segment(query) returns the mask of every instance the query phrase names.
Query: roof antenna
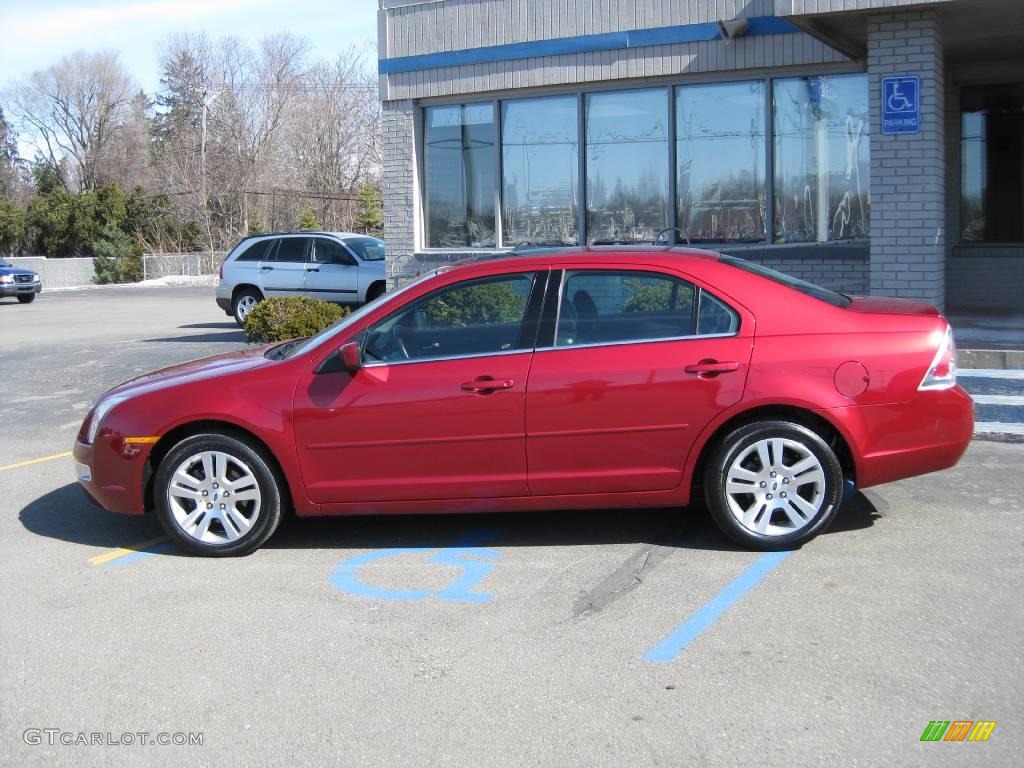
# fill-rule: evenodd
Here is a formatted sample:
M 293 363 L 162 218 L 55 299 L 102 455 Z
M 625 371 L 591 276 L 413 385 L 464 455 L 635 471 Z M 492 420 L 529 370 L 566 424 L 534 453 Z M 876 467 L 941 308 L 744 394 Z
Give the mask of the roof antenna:
M 692 245 L 687 230 L 674 226 L 670 226 L 660 231 L 656 237 L 652 242 L 652 244 L 657 246 L 662 236 L 668 232 L 673 231 L 682 235 L 687 245 Z

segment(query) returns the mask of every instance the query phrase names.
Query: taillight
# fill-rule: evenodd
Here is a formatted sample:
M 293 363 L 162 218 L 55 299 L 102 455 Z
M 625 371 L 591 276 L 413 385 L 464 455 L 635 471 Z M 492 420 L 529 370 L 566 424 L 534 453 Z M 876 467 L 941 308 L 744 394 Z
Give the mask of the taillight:
M 956 356 L 955 345 L 951 327 L 947 325 L 945 333 L 936 331 L 934 335 L 938 338 L 938 348 L 932 363 L 918 388 L 920 390 L 928 390 L 947 389 L 956 385 Z
M 224 278 L 224 268 L 226 263 L 226 259 L 224 260 L 223 260 L 219 268 L 219 278 L 222 282 Z

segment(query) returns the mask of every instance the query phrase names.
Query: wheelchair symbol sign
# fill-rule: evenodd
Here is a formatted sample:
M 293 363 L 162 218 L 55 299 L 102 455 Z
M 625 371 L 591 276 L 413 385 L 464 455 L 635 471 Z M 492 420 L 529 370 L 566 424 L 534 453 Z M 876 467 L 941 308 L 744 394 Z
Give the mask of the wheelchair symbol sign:
M 883 77 L 881 82 L 882 110 L 882 134 L 912 134 L 920 132 L 920 78 L 914 74 L 910 76 Z

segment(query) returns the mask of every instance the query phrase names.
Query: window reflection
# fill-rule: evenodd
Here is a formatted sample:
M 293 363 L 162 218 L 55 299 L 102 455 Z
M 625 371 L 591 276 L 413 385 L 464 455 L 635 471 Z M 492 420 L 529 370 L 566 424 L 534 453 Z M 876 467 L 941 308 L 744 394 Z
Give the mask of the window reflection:
M 588 94 L 586 98 L 586 142 L 587 240 L 594 244 L 623 242 L 652 241 L 668 224 L 668 92 L 662 88 L 621 92 Z
M 775 237 L 778 242 L 825 241 L 867 237 L 869 233 L 870 188 L 869 167 L 869 146 L 870 132 L 867 81 L 863 75 L 781 79 L 773 82 L 775 149 L 774 159 Z
M 507 101 L 502 106 L 502 238 L 505 246 L 527 243 L 537 245 L 574 245 L 578 243 L 578 131 L 577 100 L 574 96 Z
M 766 159 L 764 86 L 762 82 L 688 86 L 676 88 L 676 123 L 678 221 L 692 242 L 761 241 L 766 238 L 765 210 L 766 206 L 765 189 Z
M 424 198 L 427 233 L 426 241 L 429 247 L 493 247 L 495 243 L 495 192 L 497 183 L 495 141 L 494 106 L 488 103 L 426 108 L 425 113 L 425 193 Z
M 964 88 L 961 93 L 961 237 L 962 241 L 1017 242 L 1024 241 L 1024 111 L 1024 84 L 1010 84 Z

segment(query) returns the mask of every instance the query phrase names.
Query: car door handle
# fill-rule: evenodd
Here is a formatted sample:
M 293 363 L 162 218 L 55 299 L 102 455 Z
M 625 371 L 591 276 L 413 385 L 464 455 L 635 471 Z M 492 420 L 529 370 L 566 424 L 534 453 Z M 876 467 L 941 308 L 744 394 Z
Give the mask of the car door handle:
M 687 373 L 696 374 L 702 377 L 714 377 L 721 373 L 736 371 L 739 367 L 739 363 L 734 361 L 721 362 L 711 359 L 707 359 L 694 364 L 686 366 L 685 371 Z
M 317 267 L 315 268 L 306 268 L 306 271 L 309 272 L 318 272 L 321 270 Z
M 261 271 L 269 271 L 275 269 L 271 266 L 261 266 Z
M 466 391 L 480 393 L 487 393 L 502 389 L 511 389 L 514 385 L 514 381 L 510 379 L 497 380 L 489 376 L 482 376 L 471 382 L 464 382 L 461 386 L 461 390 Z

